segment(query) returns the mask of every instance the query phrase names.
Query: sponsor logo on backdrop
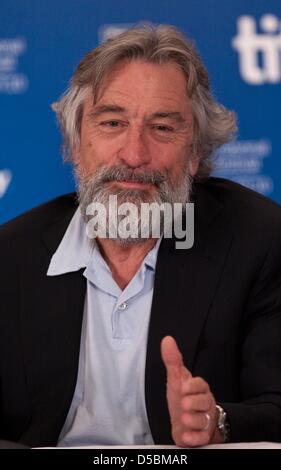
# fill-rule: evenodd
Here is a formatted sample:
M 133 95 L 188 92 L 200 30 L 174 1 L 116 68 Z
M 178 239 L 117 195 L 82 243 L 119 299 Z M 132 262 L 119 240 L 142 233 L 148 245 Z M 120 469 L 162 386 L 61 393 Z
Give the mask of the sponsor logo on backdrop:
M 124 24 L 106 24 L 101 26 L 98 31 L 99 42 L 101 43 L 106 41 L 107 40 L 115 37 L 133 26 L 133 24 L 131 23 L 128 23 Z
M 0 198 L 2 198 L 5 194 L 12 179 L 12 175 L 11 171 L 7 169 L 2 169 L 4 170 L 0 170 Z
M 23 93 L 27 90 L 28 86 L 28 80 L 27 76 L 19 71 L 19 58 L 25 53 L 26 49 L 26 40 L 23 38 L 0 38 L 0 93 L 5 94 L 19 94 Z
M 252 85 L 260 85 L 268 83 L 275 84 L 281 82 L 281 22 L 279 18 L 272 14 L 265 14 L 260 19 L 258 23 L 253 16 L 244 15 L 239 17 L 237 21 L 237 34 L 232 41 L 232 47 L 238 52 L 239 60 L 239 67 L 241 76 L 244 81 Z
M 265 195 L 270 195 L 273 191 L 274 187 L 272 177 L 262 173 L 264 159 L 269 157 L 271 154 L 271 141 L 264 139 L 259 140 L 239 141 L 229 143 L 221 147 L 216 154 L 215 164 L 216 168 L 214 174 L 217 176 L 228 178 Z

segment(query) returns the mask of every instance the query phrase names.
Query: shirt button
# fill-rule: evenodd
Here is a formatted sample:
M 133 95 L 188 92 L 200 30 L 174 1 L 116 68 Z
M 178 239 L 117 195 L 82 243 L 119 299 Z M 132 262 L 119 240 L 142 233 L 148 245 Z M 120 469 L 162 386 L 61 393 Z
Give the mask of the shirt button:
M 121 303 L 118 307 L 119 310 L 125 310 L 128 306 L 129 305 L 125 302 Z

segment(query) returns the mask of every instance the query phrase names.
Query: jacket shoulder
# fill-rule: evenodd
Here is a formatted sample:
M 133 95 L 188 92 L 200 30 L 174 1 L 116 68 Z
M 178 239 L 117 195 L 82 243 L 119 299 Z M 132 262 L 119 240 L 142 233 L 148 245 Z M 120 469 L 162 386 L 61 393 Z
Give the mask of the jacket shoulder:
M 25 237 L 31 234 L 36 234 L 49 225 L 63 218 L 71 217 L 77 207 L 76 193 L 70 193 L 58 197 L 48 202 L 34 208 L 4 224 L 0 228 L 0 241 L 12 238 Z
M 211 197 L 216 199 L 224 208 L 226 213 L 229 213 L 233 221 L 244 220 L 249 222 L 258 218 L 261 223 L 263 217 L 265 221 L 277 222 L 281 222 L 281 205 L 267 197 L 260 194 L 235 182 L 221 178 L 210 177 L 205 181 L 196 185 L 196 191 L 204 197 Z

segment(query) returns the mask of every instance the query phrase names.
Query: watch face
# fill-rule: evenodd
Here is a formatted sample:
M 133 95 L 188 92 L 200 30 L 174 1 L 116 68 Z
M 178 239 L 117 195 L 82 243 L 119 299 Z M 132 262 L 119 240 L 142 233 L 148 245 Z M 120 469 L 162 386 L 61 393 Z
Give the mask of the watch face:
M 217 404 L 218 414 L 218 426 L 217 424 L 220 433 L 223 439 L 224 443 L 229 442 L 230 438 L 230 428 L 226 412 L 223 409 L 223 408 L 218 405 Z
M 219 415 L 219 423 L 222 425 L 224 425 L 226 416 L 226 414 L 222 408 Z

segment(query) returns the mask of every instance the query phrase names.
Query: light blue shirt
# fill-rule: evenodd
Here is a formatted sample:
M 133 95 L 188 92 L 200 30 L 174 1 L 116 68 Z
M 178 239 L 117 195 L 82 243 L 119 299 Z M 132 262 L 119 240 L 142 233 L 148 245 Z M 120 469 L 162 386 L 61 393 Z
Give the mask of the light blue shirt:
M 87 280 L 77 383 L 72 403 L 58 442 L 58 446 L 93 445 L 122 445 L 153 444 L 146 412 L 144 387 L 147 338 L 154 283 L 155 268 L 160 240 L 146 256 L 139 270 L 123 291 L 119 287 L 114 280 L 107 264 L 101 255 L 96 243 L 88 239 L 80 210 L 78 208 L 57 250 L 51 260 L 47 275 L 54 276 L 78 270 L 85 267 L 84 275 Z

